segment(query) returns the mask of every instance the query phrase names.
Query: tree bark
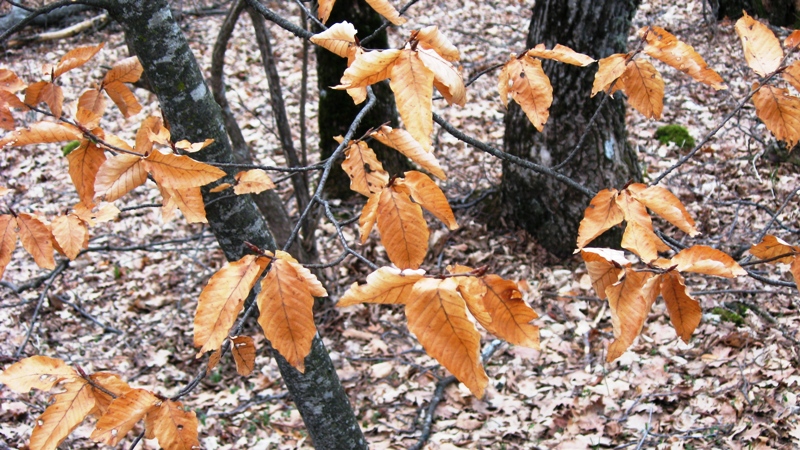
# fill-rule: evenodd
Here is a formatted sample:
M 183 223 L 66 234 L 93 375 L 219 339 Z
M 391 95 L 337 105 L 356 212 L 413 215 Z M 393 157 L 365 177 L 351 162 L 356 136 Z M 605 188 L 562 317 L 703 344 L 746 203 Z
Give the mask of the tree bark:
M 757 16 L 767 19 L 771 25 L 795 28 L 800 28 L 800 2 L 796 0 L 709 0 L 711 7 L 716 10 L 718 20 L 727 17 L 734 21 L 742 16 L 742 10 L 746 11 L 750 15 Z
M 213 137 L 214 143 L 192 157 L 205 162 L 232 163 L 234 159 L 223 122 L 221 110 L 204 82 L 202 74 L 184 37 L 173 17 L 166 0 L 116 0 L 108 4 L 109 14 L 119 22 L 130 39 L 158 98 L 165 118 L 171 124 L 171 135 L 174 140 L 189 139 L 192 143 Z M 275 356 L 286 384 L 296 403 L 317 449 L 366 449 L 366 443 L 331 361 L 318 335 L 305 362 L 306 370 L 303 375 L 287 364 L 279 354 Z M 244 241 L 249 242 L 266 249 L 275 249 L 275 243 L 263 217 L 250 196 L 230 196 L 224 193 L 211 193 L 207 186 L 203 192 L 209 224 L 228 260 L 238 260 L 244 253 Z M 231 181 L 230 175 L 219 182 Z
M 338 135 L 344 135 L 355 117 L 365 104 L 355 105 L 351 97 L 343 90 L 330 89 L 339 84 L 341 77 L 347 67 L 347 60 L 318 46 L 316 50 L 319 94 L 318 118 L 321 158 L 329 158 L 338 144 L 333 138 Z M 328 25 L 344 21 L 354 24 L 358 30 L 357 38 L 362 39 L 372 34 L 381 24 L 381 17 L 363 0 L 337 0 L 327 22 Z M 360 136 L 371 127 L 377 127 L 387 122 L 393 127 L 397 127 L 398 121 L 396 108 L 393 94 L 388 84 L 384 82 L 372 86 L 378 101 L 357 130 L 356 136 Z M 410 169 L 408 162 L 400 153 L 373 140 L 370 145 L 390 175 L 398 174 Z M 336 164 L 325 187 L 325 192 L 328 196 L 336 198 L 347 198 L 355 194 L 350 189 L 350 180 L 339 164 Z M 384 49 L 388 47 L 388 40 L 385 30 L 368 43 L 371 48 Z
M 504 150 L 511 154 L 552 168 L 564 161 L 579 141 L 583 132 L 588 134 L 576 155 L 558 171 L 595 191 L 611 187 L 620 187 L 628 181 L 640 179 L 635 152 L 628 144 L 625 126 L 625 108 L 622 99 L 608 99 L 591 129 L 587 127 L 604 94 L 589 98 L 597 66 L 581 67 L 545 60 L 543 65 L 554 89 L 550 117 L 542 133 L 537 132 L 518 105 L 510 103 L 505 122 Z M 624 52 L 632 18 L 640 0 L 536 0 L 526 44 L 529 48 L 543 42 L 549 49 L 558 43 L 598 59 L 614 53 Z M 539 175 L 504 161 L 502 188 L 505 207 L 515 222 L 537 238 L 540 244 L 559 257 L 566 257 L 574 251 L 579 223 L 590 200 L 584 195 L 550 177 Z M 605 241 L 618 242 L 621 235 L 604 237 Z

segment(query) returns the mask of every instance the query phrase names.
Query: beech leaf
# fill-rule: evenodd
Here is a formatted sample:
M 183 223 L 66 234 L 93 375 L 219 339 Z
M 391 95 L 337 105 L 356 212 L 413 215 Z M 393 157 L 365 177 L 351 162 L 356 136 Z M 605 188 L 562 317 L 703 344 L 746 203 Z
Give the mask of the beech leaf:
M 741 40 L 747 64 L 759 75 L 764 77 L 778 69 L 783 58 L 783 52 L 779 41 L 771 30 L 767 26 L 752 18 L 744 11 L 743 16 L 735 23 L 735 30 Z
M 446 179 L 446 175 L 435 156 L 428 150 L 424 149 L 420 143 L 405 130 L 397 128 L 394 129 L 388 126 L 384 125 L 372 133 L 372 136 L 382 143 L 397 150 L 404 155 L 438 178 L 443 180 Z
M 658 294 L 658 278 L 647 272 L 637 272 L 627 267 L 624 277 L 616 283 L 606 288 L 606 293 L 609 303 L 615 339 L 608 348 L 606 362 L 612 362 L 624 353 L 640 333 L 647 318 L 649 312 Z
M 103 85 L 103 88 L 126 119 L 140 112 L 142 108 L 132 91 L 120 81 L 115 81 Z
M 727 89 L 722 79 L 718 73 L 708 67 L 708 65 L 692 46 L 685 43 L 661 27 L 651 26 L 640 29 L 639 34 L 645 40 L 644 53 L 689 75 L 696 80 L 712 87 L 717 90 Z
M 62 441 L 87 417 L 95 405 L 95 399 L 92 393 L 91 385 L 87 381 L 80 378 L 76 378 L 63 384 L 65 391 L 55 395 L 55 402 L 47 407 L 44 412 L 37 420 L 30 437 L 29 446 L 30 450 L 55 450 Z
M 122 153 L 107 159 L 100 167 L 95 178 L 94 192 L 108 202 L 116 200 L 140 185 L 144 184 L 147 179 L 147 174 L 141 157 L 124 153 Z
M 88 247 L 88 230 L 85 222 L 74 214 L 68 214 L 66 215 L 61 215 L 53 219 L 51 226 L 53 236 L 61 249 L 70 260 L 74 260 L 82 249 Z
M 526 58 L 519 59 L 514 57 L 503 67 L 500 77 L 499 88 L 504 104 L 507 104 L 507 97 L 509 93 L 514 101 L 518 103 L 536 129 L 541 132 L 549 117 L 549 109 L 553 100 L 553 90 L 548 77 L 543 71 L 540 59 Z
M 338 301 L 337 306 L 344 307 L 362 303 L 395 304 L 403 304 L 407 302 L 414 283 L 423 278 L 425 271 L 420 269 L 416 270 L 409 269 L 403 270 L 391 267 L 382 267 L 369 274 L 364 285 L 359 285 L 356 281 Z
M 160 186 L 175 189 L 183 189 L 202 186 L 212 182 L 226 175 L 224 171 L 218 168 L 192 159 L 184 155 L 166 154 L 159 151 L 152 151 L 144 160 L 144 166 Z
M 638 111 L 647 118 L 652 119 L 660 119 L 663 109 L 664 81 L 659 73 L 652 64 L 647 61 L 635 59 L 628 63 L 625 71 L 621 77 L 622 86 L 630 104 Z
M 235 175 L 235 178 L 237 182 L 234 188 L 234 193 L 237 195 L 248 194 L 248 193 L 257 194 L 266 190 L 273 189 L 276 187 L 275 185 L 267 173 L 261 169 L 253 169 L 246 171 L 240 172 Z
M 357 31 L 351 23 L 345 21 L 333 25 L 323 32 L 314 35 L 308 40 L 330 51 L 343 58 L 347 58 L 349 47 L 356 44 L 355 38 Z
M 580 250 L 587 244 L 609 229 L 623 221 L 624 217 L 623 211 L 616 202 L 616 197 L 619 192 L 615 189 L 605 189 L 597 193 L 584 212 L 584 216 L 580 223 L 578 232 L 577 249 Z
M 610 87 L 613 82 L 620 78 L 627 68 L 627 55 L 623 54 L 614 54 L 598 61 L 599 67 L 594 79 L 591 97 L 594 97 L 598 92 L 605 91 Z
M 632 265 L 625 257 L 622 251 L 605 248 L 582 248 L 581 253 L 594 289 L 598 297 L 602 299 L 606 299 L 606 288 L 618 282 L 621 275 L 626 267 Z
M 180 402 L 165 400 L 156 408 L 150 410 L 145 417 L 145 427 L 147 431 L 146 437 L 154 437 L 158 440 L 158 444 L 165 450 L 195 450 L 200 448 L 198 437 L 198 421 L 194 411 L 186 411 Z
M 686 293 L 685 281 L 679 272 L 672 270 L 661 275 L 661 294 L 665 301 L 671 322 L 678 335 L 684 342 L 688 343 L 693 332 L 700 323 L 702 316 L 702 311 L 698 302 Z
M 361 238 L 361 243 L 365 244 L 368 237 L 377 220 L 380 201 L 383 191 L 382 191 L 371 196 L 363 207 L 362 212 L 359 218 L 359 231 Z
M 7 367 L 0 375 L 0 382 L 15 392 L 27 394 L 32 389 L 47 391 L 51 390 L 57 383 L 63 380 L 70 380 L 79 377 L 78 373 L 62 360 L 41 355 L 37 355 L 23 359 Z
M 116 446 L 127 434 L 146 414 L 155 409 L 159 399 L 149 391 L 142 389 L 132 389 L 113 400 L 104 415 L 99 419 L 91 436 L 92 440 L 111 446 Z
M 69 175 L 82 203 L 91 207 L 94 203 L 96 178 L 100 168 L 106 160 L 105 152 L 96 146 L 93 142 L 86 140 L 82 140 L 80 145 L 66 156 L 69 163 Z
M 417 55 L 426 67 L 433 73 L 434 77 L 433 84 L 449 104 L 455 104 L 460 106 L 464 106 L 466 102 L 466 89 L 463 80 L 455 67 L 443 57 L 434 51 L 422 48 L 417 48 Z
M 373 9 L 390 22 L 394 25 L 398 26 L 404 24 L 406 21 L 406 19 L 400 16 L 399 12 L 386 0 L 365 0 Z
M 46 122 L 33 123 L 29 128 L 14 131 L 0 139 L 0 148 L 7 145 L 16 147 L 33 144 L 49 143 L 78 140 L 83 138 L 82 133 L 76 127 L 62 123 Z
M 412 202 L 408 188 L 401 185 L 395 185 L 383 189 L 378 204 L 377 225 L 381 235 L 381 241 L 391 262 L 401 269 L 417 269 L 424 260 L 428 247 L 429 231 L 420 206 Z
M 671 259 L 672 265 L 676 265 L 679 272 L 691 272 L 722 277 L 731 278 L 738 276 L 746 275 L 746 272 L 735 260 L 725 253 L 707 246 L 697 245 L 682 250 Z
M 596 60 L 584 54 L 575 51 L 569 47 L 557 43 L 554 48 L 550 50 L 547 50 L 544 44 L 539 44 L 526 52 L 527 56 L 531 57 L 555 60 L 560 62 L 583 67 L 595 62 Z
M 430 136 L 433 130 L 432 117 L 432 98 L 434 74 L 422 61 L 417 52 L 407 49 L 402 51 L 392 65 L 391 72 L 390 87 L 394 93 L 399 114 L 406 128 L 413 138 L 419 142 L 425 150 L 430 151 L 432 147 Z
M 25 213 L 19 213 L 16 218 L 19 231 L 20 240 L 24 249 L 31 255 L 38 266 L 42 268 L 51 269 L 55 268 L 54 252 L 52 236 L 49 227 L 42 222 L 39 218 L 31 214 Z
M 190 187 L 192 188 L 180 189 L 161 188 L 162 194 L 171 205 L 180 209 L 188 223 L 209 223 L 206 217 L 205 206 L 200 187 Z
M 448 201 L 444 194 L 435 182 L 425 174 L 417 171 L 409 171 L 404 173 L 404 178 L 396 180 L 396 183 L 400 183 L 408 188 L 412 200 L 434 215 L 438 219 L 442 221 L 450 230 L 458 229 L 458 225 Z
M 57 119 L 61 118 L 63 105 L 64 97 L 62 88 L 54 83 L 43 81 L 39 81 L 28 86 L 25 92 L 25 99 L 24 103 L 30 105 L 35 106 L 42 102 L 46 103 L 54 117 Z
M 516 283 L 502 278 L 496 275 L 491 274 L 476 279 L 486 287 L 486 292 L 482 299 L 484 308 L 492 318 L 490 323 L 481 323 L 490 333 L 512 344 L 537 349 L 539 348 L 539 327 L 529 323 L 539 317 L 536 313 L 524 300 Z
M 68 71 L 81 66 L 87 62 L 98 52 L 103 48 L 104 43 L 101 43 L 95 46 L 86 46 L 78 47 L 66 53 L 61 59 L 59 63 L 55 68 L 53 72 L 53 80 Z
M 351 190 L 359 193 L 368 197 L 382 190 L 387 184 L 389 180 L 389 175 L 385 170 L 372 149 L 364 141 L 356 140 L 351 142 L 345 152 L 345 159 L 342 163 L 342 168 L 349 177 Z
M 648 208 L 681 230 L 693 237 L 700 234 L 696 228 L 693 220 L 679 199 L 667 189 L 659 186 L 651 186 L 633 194 L 634 198 L 643 204 Z
M 334 88 L 343 89 L 365 87 L 383 80 L 389 78 L 396 61 L 400 56 L 403 51 L 395 49 L 388 49 L 390 50 L 364 52 L 357 56 L 350 66 L 345 71 L 340 82 L 341 84 Z
M 116 62 L 106 74 L 103 80 L 103 84 L 107 84 L 116 82 L 129 83 L 134 83 L 139 80 L 143 72 L 143 68 L 137 56 L 132 56 Z
M 16 247 L 17 235 L 17 223 L 15 218 L 9 214 L 0 215 L 0 278 L 1 280 L 5 270 L 12 258 L 13 253 Z
M 428 26 L 417 31 L 414 36 L 418 42 L 420 47 L 432 50 L 448 61 L 455 62 L 461 58 L 458 50 L 452 42 L 441 33 L 437 26 Z
M 757 116 L 761 119 L 769 130 L 774 134 L 777 139 L 785 142 L 790 149 L 800 142 L 800 98 L 790 95 L 787 90 L 768 85 L 764 85 L 751 97 L 755 105 Z
M 752 255 L 757 257 L 762 260 L 766 260 L 783 255 L 788 255 L 779 259 L 772 261 L 775 262 L 789 264 L 800 254 L 800 247 L 791 245 L 783 240 L 772 235 L 766 235 L 759 244 L 752 246 L 749 251 Z
M 231 350 L 234 360 L 237 372 L 239 375 L 246 376 L 250 375 L 253 371 L 255 367 L 255 347 L 253 338 L 246 336 L 237 336 L 231 338 Z

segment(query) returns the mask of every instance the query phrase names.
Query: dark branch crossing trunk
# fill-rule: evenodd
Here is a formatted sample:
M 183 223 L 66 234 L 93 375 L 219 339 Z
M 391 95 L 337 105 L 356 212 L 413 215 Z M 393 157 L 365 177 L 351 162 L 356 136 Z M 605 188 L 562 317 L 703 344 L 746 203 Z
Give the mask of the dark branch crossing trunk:
M 204 81 L 202 74 L 184 37 L 173 17 L 166 0 L 120 0 L 108 2 L 107 8 L 112 17 L 121 24 L 142 64 L 154 91 L 159 99 L 165 119 L 170 123 L 173 140 L 187 139 L 194 143 L 208 138 L 214 138 L 214 143 L 192 157 L 205 162 L 231 163 L 235 160 L 227 135 L 221 110 Z M 275 356 L 286 384 L 304 420 L 307 429 L 317 449 L 367 449 L 366 443 L 331 361 L 318 335 L 305 361 L 306 371 L 303 375 L 291 367 L 279 354 Z M 209 224 L 229 261 L 239 259 L 244 254 L 246 241 L 267 249 L 275 249 L 276 245 L 263 217 L 250 196 L 231 196 L 225 193 L 211 193 L 207 187 L 203 192 Z M 230 176 L 218 182 L 231 181 Z
M 565 160 L 584 133 L 589 133 L 576 155 L 559 171 L 595 191 L 611 187 L 621 188 L 627 181 L 640 179 L 634 150 L 628 145 L 625 124 L 625 108 L 622 99 L 611 99 L 606 102 L 593 127 L 587 130 L 590 119 L 601 102 L 604 94 L 589 98 L 597 66 L 577 67 L 552 61 L 544 61 L 543 65 L 554 89 L 550 117 L 542 133 L 537 132 L 518 105 L 511 103 L 505 121 L 504 147 L 506 152 L 552 168 Z M 612 54 L 625 52 L 631 21 L 639 0 L 582 0 L 578 1 L 536 0 L 527 40 L 528 49 L 543 42 L 549 49 L 558 43 L 598 59 Z M 579 223 L 590 200 L 586 196 L 548 176 L 540 175 L 504 161 L 502 186 L 505 206 L 515 222 L 536 237 L 539 243 L 557 256 L 566 257 L 574 251 Z M 603 237 L 618 242 L 621 235 Z

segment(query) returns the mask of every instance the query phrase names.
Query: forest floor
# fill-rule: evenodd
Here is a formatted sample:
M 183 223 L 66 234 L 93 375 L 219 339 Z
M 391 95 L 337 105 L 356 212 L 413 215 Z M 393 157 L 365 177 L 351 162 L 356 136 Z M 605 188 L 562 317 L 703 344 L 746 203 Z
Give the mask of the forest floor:
M 769 285 L 746 277 L 729 280 L 696 275 L 686 278 L 690 292 L 702 303 L 703 319 L 688 345 L 678 339 L 661 300 L 656 302 L 640 336 L 622 358 L 606 364 L 605 353 L 614 336 L 606 302 L 597 298 L 580 257 L 557 260 L 487 205 L 492 200 L 473 201 L 498 188 L 502 168 L 495 158 L 466 146 L 436 127 L 435 151 L 449 178 L 441 185 L 454 208 L 461 229 L 453 233 L 431 220 L 433 249 L 423 267 L 431 273 L 449 264 L 487 265 L 491 272 L 519 282 L 531 307 L 540 315 L 541 351 L 501 343 L 485 365 L 490 381 L 485 398 L 477 400 L 461 383 L 448 384 L 432 419 L 427 408 L 438 385 L 449 374 L 427 355 L 407 329 L 402 307 L 372 305 L 339 309 L 327 303 L 315 315 L 318 326 L 372 449 L 403 449 L 418 443 L 426 423 L 433 424 L 426 449 L 672 448 L 800 449 L 800 299 L 795 288 Z M 118 201 L 120 218 L 92 229 L 91 247 L 105 248 L 82 255 L 56 278 L 36 314 L 43 286 L 15 295 L 11 289 L 47 274 L 19 247 L 0 284 L 0 364 L 11 364 L 31 325 L 34 329 L 24 355 L 40 354 L 60 358 L 89 372 L 112 371 L 134 385 L 172 396 L 194 377 L 201 364 L 192 343 L 192 322 L 199 292 L 225 260 L 208 227 L 160 219 L 160 191 L 150 182 Z M 800 166 L 781 162 L 769 148 L 774 141 L 748 105 L 720 130 L 698 154 L 661 183 L 682 199 L 703 234 L 693 239 L 658 220 L 657 227 L 681 243 L 709 245 L 744 259 L 763 229 L 796 245 L 800 234 L 798 196 L 782 205 L 800 186 Z M 660 25 L 692 45 L 724 79 L 730 89 L 718 92 L 656 62 L 667 84 L 664 117 L 650 122 L 629 107 L 628 133 L 639 154 L 646 180 L 652 180 L 686 152 L 675 145 L 661 145 L 653 136 L 659 125 L 680 124 L 698 141 L 731 112 L 757 78 L 747 68 L 732 22 L 706 22 L 700 1 L 681 2 L 644 0 L 630 34 L 644 25 Z M 206 450 L 311 448 L 298 411 L 287 396 L 276 366 L 264 350 L 265 341 L 254 321 L 245 328 L 260 349 L 255 373 L 241 378 L 227 356 L 183 402 L 200 416 L 201 443 Z M 391 43 L 401 43 L 410 30 L 434 24 L 460 48 L 465 79 L 523 50 L 530 14 L 529 1 L 460 2 L 423 0 L 409 10 L 409 23 L 391 33 Z M 267 82 L 244 14 L 225 57 L 228 97 L 257 159 L 264 164 L 283 164 L 273 126 Z M 53 217 L 78 202 L 59 147 L 44 144 L 0 151 L 0 184 L 15 191 L 3 201 L 15 209 Z M 118 27 L 112 26 L 61 41 L 32 44 L 10 50 L 1 63 L 32 83 L 44 62 L 55 63 L 70 47 L 107 42 L 104 50 L 84 68 L 71 71 L 61 79 L 69 102 L 107 67 L 128 54 Z M 469 86 L 467 107 L 456 109 L 436 100 L 434 109 L 466 133 L 502 148 L 503 112 L 494 71 Z M 34 423 L 49 401 L 45 394 L 18 395 L 3 388 L 0 392 L 0 448 L 25 449 Z M 277 26 L 270 26 L 295 138 L 299 139 L 301 43 Z M 202 67 L 208 71 L 211 51 L 222 16 L 184 17 L 181 22 Z M 336 301 L 353 282 L 364 282 L 369 268 L 348 257 L 342 264 L 322 271 L 331 301 Z M 135 90 L 144 110 L 132 119 L 105 117 L 101 127 L 132 142 L 139 121 L 159 109 L 155 97 L 144 89 Z M 316 235 L 323 261 L 334 260 L 341 252 L 334 227 L 322 222 Z M 307 120 L 309 157 L 314 159 L 316 121 L 315 76 L 311 70 Z M 95 423 L 88 421 L 76 429 L 60 448 L 98 448 L 89 438 Z M 770 279 L 792 281 L 786 266 L 764 264 L 753 266 Z M 359 250 L 377 263 L 388 263 L 375 235 Z M 336 202 L 337 215 L 355 217 L 364 202 Z M 300 11 L 292 2 L 274 2 L 269 6 L 296 19 Z M 294 207 L 289 182 L 278 186 L 290 209 Z M 346 227 L 345 237 L 356 242 L 357 226 Z M 156 440 L 146 441 L 137 448 L 157 449 Z M 492 336 L 484 334 L 484 345 L 492 345 Z M 129 448 L 134 433 L 119 448 Z

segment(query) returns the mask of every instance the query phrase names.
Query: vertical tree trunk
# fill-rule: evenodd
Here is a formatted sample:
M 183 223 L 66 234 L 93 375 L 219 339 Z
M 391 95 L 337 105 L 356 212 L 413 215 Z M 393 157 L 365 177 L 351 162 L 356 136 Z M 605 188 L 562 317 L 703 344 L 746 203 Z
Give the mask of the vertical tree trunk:
M 204 81 L 202 74 L 182 33 L 171 13 L 167 0 L 118 0 L 109 2 L 108 12 L 120 24 L 130 39 L 158 98 L 165 118 L 171 124 L 171 133 L 174 140 L 187 139 L 194 143 L 212 137 L 215 143 L 192 156 L 203 162 L 233 163 L 233 155 L 223 122 L 221 111 Z M 302 374 L 292 367 L 279 355 L 275 356 L 286 384 L 302 416 L 316 449 L 365 449 L 366 443 L 331 361 L 318 335 L 305 361 L 306 371 Z M 209 224 L 229 261 L 239 259 L 244 253 L 244 241 L 250 242 L 263 248 L 274 249 L 275 243 L 262 216 L 250 196 L 227 197 L 224 193 L 212 193 L 206 188 L 203 192 Z
M 554 89 L 550 117 L 542 133 L 537 132 L 517 104 L 510 105 L 505 121 L 504 147 L 506 152 L 551 167 L 565 160 L 584 132 L 589 133 L 577 154 L 559 171 L 594 190 L 625 185 L 626 181 L 639 179 L 635 153 L 627 143 L 624 102 L 619 98 L 607 101 L 593 127 L 587 131 L 587 126 L 604 94 L 589 98 L 597 66 L 577 67 L 552 61 L 544 61 L 543 65 Z M 536 0 L 526 44 L 529 48 L 543 42 L 549 49 L 558 43 L 598 59 L 614 53 L 624 52 L 632 18 L 639 4 L 639 0 Z M 556 255 L 563 257 L 570 255 L 575 247 L 578 226 L 590 199 L 548 176 L 539 175 L 504 161 L 502 185 L 505 205 L 515 222 L 536 237 L 540 244 Z
M 356 106 L 351 97 L 343 90 L 336 90 L 329 87 L 338 85 L 347 65 L 347 60 L 318 46 L 316 50 L 319 93 L 318 119 L 321 155 L 323 159 L 328 158 L 339 144 L 333 140 L 334 136 L 345 134 L 353 120 L 365 103 Z M 345 21 L 353 23 L 358 30 L 357 38 L 362 39 L 372 34 L 382 24 L 381 17 L 363 0 L 337 0 L 326 25 Z M 388 84 L 384 82 L 372 86 L 378 101 L 357 130 L 356 137 L 373 127 L 377 127 L 387 122 L 393 127 L 398 125 L 397 113 L 393 94 Z M 396 151 L 374 141 L 369 144 L 376 152 L 378 158 L 390 175 L 398 174 L 410 168 L 406 160 Z M 345 198 L 352 196 L 349 178 L 337 163 L 334 168 L 325 187 L 325 191 L 330 197 Z M 369 42 L 369 48 L 385 49 L 389 46 L 385 30 Z

